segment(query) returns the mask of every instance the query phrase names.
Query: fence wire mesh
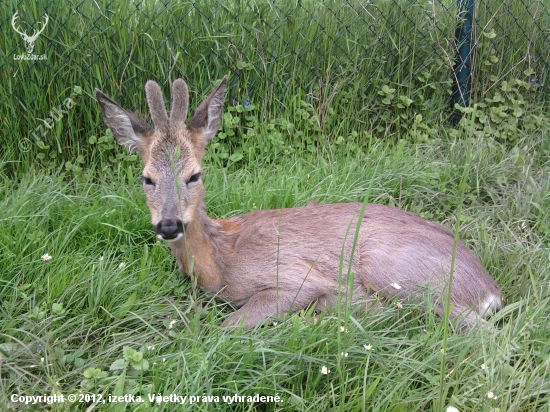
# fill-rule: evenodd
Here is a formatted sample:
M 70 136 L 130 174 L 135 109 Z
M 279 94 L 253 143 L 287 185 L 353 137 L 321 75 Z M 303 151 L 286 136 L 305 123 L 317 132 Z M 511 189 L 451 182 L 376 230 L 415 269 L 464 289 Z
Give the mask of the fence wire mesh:
M 258 0 L 254 1 L 232 0 L 179 1 L 157 0 L 35 1 L 7 0 L 0 11 L 0 27 L 3 34 L 0 67 L 0 111 L 5 133 L 27 136 L 42 122 L 49 126 L 46 118 L 54 106 L 63 115 L 68 97 L 82 93 L 81 99 L 89 99 L 71 112 L 71 127 L 57 131 L 59 144 L 69 145 L 85 141 L 89 131 L 98 127 L 98 112 L 91 99 L 94 86 L 100 88 L 128 107 L 144 112 L 143 87 L 146 80 L 154 79 L 166 87 L 170 79 L 182 77 L 192 83 L 192 99 L 197 102 L 196 90 L 205 91 L 226 73 L 230 75 L 229 99 L 234 104 L 255 103 L 268 116 L 289 103 L 288 94 L 301 95 L 317 104 L 321 118 L 335 103 L 353 105 L 357 110 L 359 122 L 378 113 L 368 105 L 380 96 L 383 85 L 389 85 L 427 108 L 450 108 L 454 82 L 453 63 L 456 57 L 456 30 L 461 21 L 459 0 Z M 481 101 L 506 82 L 517 78 L 537 86 L 534 100 L 549 101 L 548 72 L 550 61 L 550 9 L 544 0 L 481 0 L 475 2 L 471 81 L 472 102 Z

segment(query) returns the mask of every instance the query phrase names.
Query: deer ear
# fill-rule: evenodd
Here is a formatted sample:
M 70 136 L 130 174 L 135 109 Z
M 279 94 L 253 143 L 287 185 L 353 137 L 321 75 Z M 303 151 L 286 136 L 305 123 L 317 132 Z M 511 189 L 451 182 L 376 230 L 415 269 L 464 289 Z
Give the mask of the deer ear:
M 188 126 L 201 132 L 207 143 L 211 141 L 217 132 L 221 124 L 223 106 L 225 93 L 227 85 L 227 76 L 224 76 L 217 88 L 213 90 L 210 94 L 198 107 L 188 124 Z
M 135 115 L 125 110 L 110 98 L 98 89 L 95 89 L 94 94 L 100 105 L 105 122 L 117 140 L 119 144 L 129 147 L 131 151 L 137 149 L 141 154 L 142 141 L 143 137 L 151 133 L 152 130 L 150 126 Z

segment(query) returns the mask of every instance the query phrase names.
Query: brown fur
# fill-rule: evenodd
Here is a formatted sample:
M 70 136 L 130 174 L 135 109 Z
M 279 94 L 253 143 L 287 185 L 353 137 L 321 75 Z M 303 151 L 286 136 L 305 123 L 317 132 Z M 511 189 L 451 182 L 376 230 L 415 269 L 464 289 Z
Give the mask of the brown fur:
M 382 205 L 368 204 L 362 221 L 353 259 L 351 254 L 362 203 L 320 204 L 315 202 L 305 207 L 277 210 L 261 210 L 222 220 L 212 220 L 207 216 L 204 201 L 204 188 L 200 174 L 205 147 L 219 129 L 226 83 L 226 77 L 199 107 L 187 124 L 183 122 L 187 114 L 188 100 L 187 86 L 180 78 L 174 82 L 172 112 L 168 119 L 160 88 L 153 82 L 147 82 L 147 97 L 156 128 L 153 132 L 147 124 L 127 112 L 97 89 L 95 94 L 103 110 L 105 121 L 121 144 L 138 150 L 144 162 L 145 189 L 153 223 L 159 237 L 168 240 L 182 272 L 189 273 L 192 268 L 200 286 L 239 308 L 223 324 L 227 326 L 243 324 L 248 328 L 264 323 L 268 318 L 293 312 L 316 302 L 318 310 L 333 304 L 339 295 L 356 300 L 363 299 L 374 293 L 390 298 L 398 295 L 406 298 L 428 289 L 440 302 L 448 287 L 454 240 L 453 234 L 439 224 L 425 220 L 412 213 Z M 458 241 L 451 297 L 454 316 L 462 314 L 465 323 L 474 324 L 483 316 L 496 310 L 502 305 L 500 288 L 471 251 Z M 350 263 L 353 282 L 349 291 L 347 275 Z

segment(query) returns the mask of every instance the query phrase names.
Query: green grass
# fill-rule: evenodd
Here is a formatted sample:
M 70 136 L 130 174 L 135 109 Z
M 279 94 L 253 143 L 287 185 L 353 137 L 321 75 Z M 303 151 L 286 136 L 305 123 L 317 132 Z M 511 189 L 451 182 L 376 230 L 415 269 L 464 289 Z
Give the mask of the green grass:
M 311 201 L 332 202 L 361 201 L 372 183 L 371 200 L 417 211 L 454 227 L 454 208 L 460 196 L 457 185 L 469 144 L 472 153 L 459 236 L 470 246 L 502 286 L 508 305 L 490 320 L 495 329 L 460 333 L 449 330 L 443 366 L 444 325 L 432 312 L 425 313 L 425 304 L 406 304 L 401 309 L 388 305 L 344 316 L 329 312 L 317 318 L 305 310 L 274 326 L 247 332 L 225 331 L 219 325 L 232 309 L 193 287 L 188 279 L 178 273 L 168 247 L 154 238 L 139 181 L 139 162 L 130 162 L 126 170 L 93 170 L 68 181 L 57 173 L 29 173 L 16 182 L 4 179 L 0 207 L 2 256 L 0 262 L 0 294 L 2 315 L 0 338 L 1 406 L 7 408 L 12 394 L 36 395 L 57 393 L 132 394 L 194 395 L 197 410 L 439 410 L 453 404 L 461 410 L 543 410 L 549 406 L 550 302 L 549 276 L 550 212 L 549 152 L 548 134 L 526 137 L 514 151 L 483 140 L 441 140 L 439 145 L 371 143 L 364 151 L 351 151 L 339 146 L 326 145 L 317 153 L 294 153 L 277 163 L 222 167 L 210 164 L 206 172 L 207 202 L 211 216 L 224 217 L 256 209 L 304 205 Z M 149 365 L 148 370 L 109 370 L 114 361 L 123 359 L 125 346 L 142 352 Z M 283 403 L 223 403 L 223 396 L 278 395 Z M 173 410 L 174 404 L 151 405 L 148 400 L 136 410 Z M 51 410 L 66 410 L 67 405 L 56 405 Z M 74 405 L 72 410 L 86 410 L 85 405 Z M 331 371 L 325 376 L 320 371 L 325 365 Z M 47 262 L 40 258 L 46 253 L 53 257 Z M 487 398 L 490 391 L 498 398 Z M 437 401 L 441 390 L 443 403 Z

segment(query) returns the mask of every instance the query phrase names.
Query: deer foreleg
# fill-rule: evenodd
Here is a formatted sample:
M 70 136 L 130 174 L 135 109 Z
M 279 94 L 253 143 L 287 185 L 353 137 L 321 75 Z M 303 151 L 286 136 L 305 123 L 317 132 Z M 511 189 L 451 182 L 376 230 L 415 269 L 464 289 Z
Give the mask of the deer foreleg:
M 294 291 L 270 289 L 264 290 L 255 294 L 239 309 L 228 317 L 223 323 L 223 327 L 238 326 L 242 325 L 248 329 L 265 323 L 267 319 L 280 317 L 297 311 L 305 307 L 325 295 L 326 289 L 317 288 L 313 289 L 311 287 L 306 289 Z

